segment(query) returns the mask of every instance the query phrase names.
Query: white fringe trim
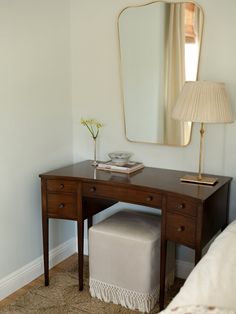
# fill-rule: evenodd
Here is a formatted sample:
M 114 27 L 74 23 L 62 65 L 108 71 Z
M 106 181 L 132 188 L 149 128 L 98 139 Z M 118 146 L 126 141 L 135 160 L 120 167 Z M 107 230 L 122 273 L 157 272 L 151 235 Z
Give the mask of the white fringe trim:
M 89 283 L 90 287 L 90 292 L 91 296 L 99 299 L 106 302 L 112 302 L 115 304 L 119 304 L 127 308 L 134 310 L 136 309 L 140 311 L 149 313 L 154 307 L 159 297 L 159 286 L 150 293 L 141 293 L 136 291 L 123 288 L 94 279 L 90 277 Z M 174 271 L 170 272 L 166 279 L 166 290 L 174 283 Z

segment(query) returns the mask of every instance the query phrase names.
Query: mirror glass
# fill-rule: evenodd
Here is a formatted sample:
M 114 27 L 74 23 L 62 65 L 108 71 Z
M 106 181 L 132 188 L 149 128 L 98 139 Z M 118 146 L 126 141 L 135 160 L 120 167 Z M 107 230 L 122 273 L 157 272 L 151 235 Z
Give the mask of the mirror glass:
M 201 8 L 195 4 L 190 2 L 182 3 L 153 2 L 149 4 L 125 8 L 119 15 L 118 24 L 121 64 L 121 79 L 124 105 L 125 127 L 126 136 L 128 140 L 137 142 L 158 143 L 168 145 L 184 146 L 189 143 L 191 135 L 191 122 L 185 122 L 177 121 L 171 118 L 172 110 L 181 89 L 185 81 L 195 81 L 197 77 L 203 23 L 203 14 Z

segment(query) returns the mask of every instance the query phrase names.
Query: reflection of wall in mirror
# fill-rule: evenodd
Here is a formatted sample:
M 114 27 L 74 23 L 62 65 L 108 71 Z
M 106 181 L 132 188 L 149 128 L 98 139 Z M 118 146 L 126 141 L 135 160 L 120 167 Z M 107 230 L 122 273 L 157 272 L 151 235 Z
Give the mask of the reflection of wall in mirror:
M 162 103 L 164 83 L 163 77 L 164 73 L 164 66 L 165 10 L 165 4 L 160 2 L 160 6 L 146 6 L 141 10 L 129 9 L 127 14 L 123 13 L 121 17 L 120 30 L 122 37 L 120 41 L 121 46 L 121 50 L 124 55 L 122 59 L 123 80 L 124 90 L 124 102 L 131 104 L 125 107 L 126 133 L 129 140 L 134 140 L 154 142 L 162 142 L 164 138 L 164 106 L 157 106 L 158 103 Z M 159 123 L 158 121 L 163 121 L 163 123 Z

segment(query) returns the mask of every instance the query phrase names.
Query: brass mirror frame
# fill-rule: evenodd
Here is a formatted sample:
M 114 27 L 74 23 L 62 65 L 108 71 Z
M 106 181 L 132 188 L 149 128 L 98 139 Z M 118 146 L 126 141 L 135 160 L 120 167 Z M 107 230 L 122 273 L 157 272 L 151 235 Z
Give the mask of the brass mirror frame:
M 149 142 L 141 141 L 130 140 L 127 135 L 127 129 L 125 115 L 125 111 L 124 90 L 124 84 L 122 74 L 122 62 L 121 49 L 120 32 L 119 23 L 121 14 L 126 10 L 130 8 L 136 8 L 143 7 L 157 3 L 177 4 L 186 3 L 192 3 L 198 7 L 201 10 L 202 14 L 202 22 L 201 39 L 201 43 L 199 48 L 196 79 L 198 81 L 201 56 L 202 44 L 203 40 L 204 18 L 204 12 L 202 8 L 199 4 L 194 1 L 176 1 L 160 0 L 157 0 L 149 2 L 143 4 L 131 5 L 128 6 L 122 9 L 118 15 L 117 20 L 117 32 L 118 36 L 119 56 L 119 67 L 120 85 L 122 101 L 123 117 L 123 123 L 125 132 L 125 136 L 128 141 L 134 143 L 152 144 L 169 146 L 174 147 L 185 147 L 189 145 L 191 141 L 192 137 L 192 133 L 193 125 L 191 121 L 191 128 L 190 132 L 189 141 L 184 145 L 171 144 L 154 142 L 148 141 Z

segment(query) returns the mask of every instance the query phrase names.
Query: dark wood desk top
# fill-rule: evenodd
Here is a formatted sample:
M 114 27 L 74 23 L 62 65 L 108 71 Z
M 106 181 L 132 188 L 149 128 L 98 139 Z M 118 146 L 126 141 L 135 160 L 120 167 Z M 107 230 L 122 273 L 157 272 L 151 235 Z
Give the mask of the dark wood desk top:
M 157 190 L 170 193 L 180 194 L 203 202 L 216 192 L 220 188 L 225 184 L 229 182 L 232 178 L 223 176 L 213 176 L 218 178 L 218 182 L 213 186 L 209 186 L 187 183 L 180 182 L 180 178 L 186 174 L 187 172 L 157 168 L 147 167 L 132 174 L 115 173 L 107 171 L 98 170 L 93 166 L 91 161 L 84 161 L 76 164 L 57 169 L 46 173 L 40 174 L 40 177 L 50 179 L 55 179 L 62 178 L 68 180 L 74 180 L 100 182 L 104 184 L 114 185 L 115 186 L 120 185 L 130 187 L 130 186 L 150 190 Z

